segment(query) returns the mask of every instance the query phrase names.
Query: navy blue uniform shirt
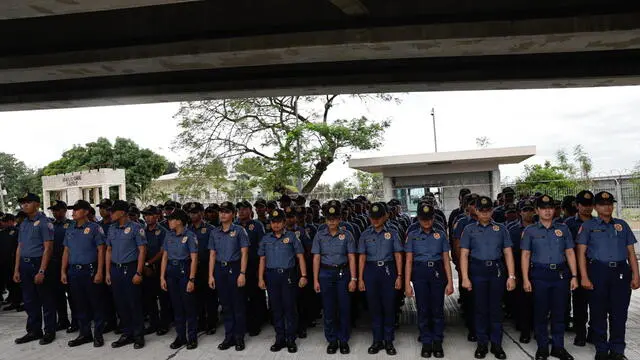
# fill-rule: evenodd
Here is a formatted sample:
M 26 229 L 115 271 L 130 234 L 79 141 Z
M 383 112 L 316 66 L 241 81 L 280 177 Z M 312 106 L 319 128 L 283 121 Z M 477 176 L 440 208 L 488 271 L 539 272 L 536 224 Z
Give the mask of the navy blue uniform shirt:
M 420 227 L 419 228 L 408 232 L 405 248 L 405 253 L 413 253 L 414 261 L 422 262 L 442 260 L 442 253 L 450 251 L 450 246 L 444 231 L 431 229 L 433 230 L 426 232 Z
M 69 256 L 69 263 L 73 265 L 83 265 L 92 264 L 97 262 L 97 249 L 99 245 L 105 244 L 105 237 L 103 229 L 99 224 L 92 222 L 87 222 L 80 226 L 77 225 L 75 221 L 70 223 L 66 230 L 63 242 L 63 246 L 68 248 Z
M 162 225 L 157 224 L 154 229 L 150 229 L 147 225 L 145 228 L 145 232 L 147 241 L 147 252 L 146 256 L 147 260 L 151 259 L 156 256 L 157 253 L 161 251 L 168 230 L 161 226 Z
M 394 260 L 394 253 L 402 252 L 403 250 L 402 244 L 399 236 L 397 232 L 386 227 L 383 228 L 380 232 L 376 232 L 374 227 L 370 226 L 361 235 L 358 245 L 358 254 L 366 254 L 366 260 L 369 261 L 386 261 L 385 262 Z
M 239 222 L 236 223 L 243 227 L 247 233 L 249 240 L 249 258 L 254 259 L 258 259 L 258 250 L 259 244 L 265 233 L 263 225 L 260 221 L 251 219 L 247 222 L 243 224 Z
M 188 225 L 187 229 L 194 233 L 198 239 L 198 244 L 199 262 L 207 262 L 209 258 L 209 243 L 211 234 L 216 227 L 202 221 L 197 228 L 192 224 Z
M 181 234 L 177 234 L 174 230 L 167 231 L 165 237 L 162 250 L 167 251 L 168 260 L 185 260 L 189 259 L 191 254 L 198 253 L 198 238 L 192 231 L 185 229 Z
M 210 235 L 208 249 L 216 252 L 216 261 L 227 262 L 239 261 L 241 257 L 241 248 L 248 248 L 250 244 L 247 232 L 245 230 L 242 226 L 235 224 L 231 224 L 228 231 L 224 231 L 221 226 L 213 230 Z
M 356 244 L 352 234 L 347 231 L 338 229 L 338 230 L 335 236 L 330 234 L 328 228 L 325 229 L 318 232 L 314 238 L 311 253 L 321 255 L 321 263 L 323 264 L 336 266 L 346 264 L 348 261 L 348 254 L 352 254 L 356 253 Z
M 561 264 L 566 262 L 565 250 L 574 248 L 574 242 L 568 227 L 564 224 L 560 223 L 552 223 L 551 228 L 546 228 L 541 222 L 528 226 L 523 232 L 520 246 L 522 250 L 527 250 L 531 251 L 531 262 L 535 264 Z
M 44 241 L 54 241 L 54 227 L 50 220 L 42 213 L 38 212 L 32 220 L 26 217 L 19 227 L 18 237 L 18 241 L 20 249 L 20 253 L 21 257 L 42 257 L 44 252 Z
M 258 254 L 260 257 L 265 256 L 266 262 L 266 268 L 273 269 L 283 268 L 286 269 L 291 268 L 295 266 L 296 255 L 305 253 L 301 242 L 294 233 L 287 231 L 277 238 L 273 232 L 272 232 L 265 235 L 260 243 Z
M 106 240 L 107 246 L 111 247 L 111 261 L 114 263 L 123 264 L 137 261 L 138 255 L 139 253 L 138 246 L 142 246 L 147 244 L 145 231 L 139 223 L 128 221 L 124 226 L 120 226 L 118 223 L 112 223 Z
M 601 218 L 598 217 L 583 223 L 578 232 L 577 244 L 587 245 L 587 257 L 593 259 L 604 262 L 623 261 L 627 259 L 627 246 L 635 244 L 637 241 L 632 231 L 629 226 L 624 220 L 614 218 L 608 223 L 604 222 Z
M 468 249 L 472 258 L 485 261 L 490 260 L 500 260 L 503 256 L 503 249 L 512 247 L 512 243 L 510 235 L 505 226 L 492 221 L 486 225 L 482 225 L 478 222 L 467 225 L 463 231 L 460 240 L 460 244 L 461 248 Z

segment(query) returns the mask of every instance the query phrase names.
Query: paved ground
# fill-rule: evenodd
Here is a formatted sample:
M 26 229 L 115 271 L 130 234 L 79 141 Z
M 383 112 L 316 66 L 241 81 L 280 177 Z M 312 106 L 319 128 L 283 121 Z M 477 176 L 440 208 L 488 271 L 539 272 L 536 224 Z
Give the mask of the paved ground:
M 173 339 L 173 333 L 159 338 L 155 335 L 147 337 L 147 346 L 142 350 L 134 350 L 131 346 L 120 349 L 111 349 L 108 343 L 117 339 L 113 333 L 105 336 L 106 346 L 95 350 L 90 344 L 72 349 L 65 344 L 75 336 L 60 332 L 55 342 L 47 346 L 40 346 L 36 342 L 19 346 L 14 344 L 14 339 L 24 333 L 25 313 L 5 312 L 0 314 L 0 360 L 56 360 L 61 359 L 75 360 L 96 358 L 107 359 L 169 360 L 192 359 L 283 359 L 325 359 L 331 357 L 325 353 L 326 344 L 320 327 L 310 329 L 309 338 L 298 340 L 299 350 L 298 354 L 288 354 L 285 349 L 279 353 L 270 353 L 269 347 L 273 340 L 273 329 L 268 327 L 259 337 L 247 338 L 247 349 L 242 352 L 236 352 L 232 349 L 225 352 L 216 349 L 223 336 L 221 327 L 216 335 L 200 335 L 200 347 L 195 350 L 180 349 L 176 351 L 169 349 L 168 345 Z M 447 359 L 472 359 L 475 345 L 466 341 L 466 333 L 458 317 L 457 296 L 455 294 L 446 301 L 447 325 L 444 348 Z M 402 325 L 396 335 L 397 359 L 415 359 L 420 357 L 420 345 L 417 341 L 417 328 L 411 324 L 415 316 L 413 303 L 408 303 L 402 319 Z M 627 332 L 627 355 L 629 359 L 640 359 L 640 292 L 636 291 L 633 296 Z M 380 359 L 389 358 L 383 353 L 373 356 L 366 354 L 371 339 L 367 324 L 363 321 L 354 331 L 351 345 L 352 353 L 347 356 L 338 354 L 332 356 L 347 359 Z M 536 347 L 534 343 L 524 345 L 517 343 L 518 333 L 508 324 L 505 330 L 504 347 L 509 359 L 520 360 L 534 359 Z M 568 334 L 566 340 L 568 350 L 579 360 L 593 358 L 593 347 L 578 348 L 572 345 L 572 334 Z

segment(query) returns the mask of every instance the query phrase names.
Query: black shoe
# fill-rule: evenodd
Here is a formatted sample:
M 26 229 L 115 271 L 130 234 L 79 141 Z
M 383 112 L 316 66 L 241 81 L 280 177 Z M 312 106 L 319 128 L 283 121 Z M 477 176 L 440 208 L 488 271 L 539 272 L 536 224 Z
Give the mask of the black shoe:
M 610 355 L 610 359 L 613 360 L 628 360 L 626 356 L 623 354 L 615 353 L 611 353 Z
M 51 343 L 55 340 L 55 333 L 45 333 L 41 340 L 40 338 L 39 344 L 42 345 L 47 345 Z
M 435 358 L 442 358 L 444 357 L 444 353 L 441 341 L 435 341 L 433 344 L 433 354 Z
M 158 330 L 157 329 L 156 327 L 148 326 L 150 327 L 146 327 L 143 332 L 144 332 L 144 335 L 149 335 L 154 333 Z
M 94 348 L 98 348 L 103 346 L 104 344 L 104 339 L 102 335 L 97 335 L 95 336 L 94 337 L 93 344 Z
M 198 341 L 196 340 L 193 340 L 189 341 L 186 348 L 188 349 L 186 350 L 193 350 L 197 348 L 198 346 Z
M 586 337 L 582 336 L 576 336 L 573 343 L 576 346 L 581 347 L 585 347 L 586 345 Z
M 69 341 L 68 344 L 69 347 L 74 347 L 93 342 L 94 341 L 93 337 L 89 336 L 80 335 L 75 339 Z
M 371 354 L 377 354 L 380 350 L 384 349 L 384 346 L 382 342 L 378 341 L 375 341 L 368 349 L 368 353 Z
M 299 338 L 303 339 L 307 337 L 307 333 L 306 329 L 300 329 L 298 332 L 298 338 Z
M 547 360 L 549 356 L 549 354 L 548 350 L 544 349 L 538 349 L 536 352 L 535 356 L 535 360 Z
M 221 350 L 227 350 L 230 348 L 235 345 L 235 341 L 231 339 L 225 339 L 223 342 L 218 345 L 218 349 Z
M 27 333 L 27 334 L 21 337 L 16 339 L 15 342 L 17 344 L 24 344 L 33 341 L 41 339 L 43 337 L 42 333 Z
M 424 344 L 422 345 L 421 356 L 424 358 L 429 358 L 432 356 L 433 350 L 433 346 L 430 344 Z
M 235 345 L 235 350 L 238 351 L 242 351 L 246 349 L 245 343 L 243 339 L 237 339 Z
M 157 329 L 156 334 L 158 336 L 162 336 L 167 334 L 169 330 L 165 327 L 161 327 Z
M 79 330 L 79 326 L 74 324 L 72 324 L 66 328 L 66 333 L 68 333 L 68 334 L 77 332 Z
M 525 344 L 531 343 L 530 342 L 531 340 L 531 336 L 528 334 L 521 334 L 520 339 L 519 337 L 519 342 Z
M 492 343 L 491 348 L 491 353 L 498 359 L 505 359 L 507 358 L 506 354 L 503 349 L 501 345 L 495 344 Z
M 327 354 L 336 354 L 339 346 L 337 341 L 333 341 L 328 344 L 326 351 Z
M 475 351 L 474 356 L 477 359 L 484 359 L 486 356 L 488 352 L 488 346 L 485 344 L 478 344 L 478 345 Z
M 17 312 L 21 312 L 25 311 L 24 305 L 22 304 L 15 306 L 15 311 Z
M 273 352 L 278 352 L 284 348 L 286 347 L 286 345 L 284 341 L 277 341 L 270 347 L 270 351 Z
M 342 354 L 349 354 L 350 352 L 350 347 L 348 343 L 346 342 L 340 342 L 340 346 L 339 346 L 341 355 Z
M 552 348 L 551 353 L 550 351 L 550 356 L 553 357 L 557 358 L 561 360 L 574 360 L 573 356 L 569 354 L 565 348 Z
M 211 327 L 207 329 L 206 332 L 207 335 L 212 335 L 216 333 L 216 329 L 215 327 Z
M 15 310 L 19 307 L 17 306 L 19 305 L 11 304 L 7 306 L 2 309 L 4 311 L 8 311 Z
M 174 341 L 171 343 L 169 347 L 174 350 L 178 349 L 185 345 L 186 341 L 179 337 L 176 337 Z
M 595 356 L 595 360 L 609 360 L 610 358 L 608 353 L 606 352 L 597 352 Z
M 248 332 L 249 336 L 253 337 L 258 336 L 261 332 L 260 328 L 255 330 L 251 330 Z
M 71 326 L 71 324 L 67 321 L 58 322 L 58 323 L 56 327 L 56 331 L 60 331 L 65 330 Z
M 397 352 L 392 341 L 389 341 L 385 342 L 385 350 L 387 354 L 392 356 L 397 354 Z
M 286 342 L 286 346 L 289 353 L 296 353 L 298 349 L 296 344 L 294 340 L 290 340 Z
M 469 333 L 467 337 L 467 340 L 470 342 L 476 342 L 477 340 L 477 336 L 475 334 L 471 333 Z
M 133 338 L 129 337 L 125 335 L 121 335 L 119 339 L 111 344 L 112 348 L 119 348 L 133 343 L 134 342 Z
M 144 348 L 145 345 L 145 341 L 143 336 L 140 336 L 135 339 L 133 343 L 134 343 L 134 349 L 140 349 Z

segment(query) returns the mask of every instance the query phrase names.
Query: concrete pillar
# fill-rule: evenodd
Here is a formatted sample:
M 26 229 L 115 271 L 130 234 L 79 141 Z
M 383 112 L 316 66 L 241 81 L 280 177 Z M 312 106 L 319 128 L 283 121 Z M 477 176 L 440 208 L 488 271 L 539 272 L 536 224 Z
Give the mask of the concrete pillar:
M 93 190 L 93 198 L 94 204 L 98 204 L 100 201 L 100 196 L 99 192 L 100 188 L 99 187 L 95 187 L 91 190 Z
M 46 214 L 51 215 L 50 211 L 48 210 L 46 210 L 50 205 L 50 192 L 46 190 L 43 191 L 43 196 L 41 205 L 43 210 L 45 210 L 46 213 Z
M 67 203 L 69 204 L 73 204 L 77 201 L 81 199 L 82 199 L 82 195 L 81 188 L 69 188 L 66 190 L 67 196 Z
M 390 177 L 383 177 L 383 191 L 384 201 L 387 202 L 393 198 L 393 185 L 392 178 Z
M 109 189 L 109 185 L 102 185 L 102 197 L 106 199 L 109 199 L 110 197 Z
M 82 189 L 83 196 L 83 200 L 88 201 L 90 200 L 90 190 L 89 188 L 86 188 Z
M 119 199 L 121 200 L 125 200 L 127 199 L 126 194 L 126 185 L 124 184 L 120 184 L 119 187 Z
M 501 170 L 498 169 L 491 171 L 491 192 L 490 196 L 493 200 L 497 198 L 497 194 L 501 192 L 501 186 L 500 171 Z

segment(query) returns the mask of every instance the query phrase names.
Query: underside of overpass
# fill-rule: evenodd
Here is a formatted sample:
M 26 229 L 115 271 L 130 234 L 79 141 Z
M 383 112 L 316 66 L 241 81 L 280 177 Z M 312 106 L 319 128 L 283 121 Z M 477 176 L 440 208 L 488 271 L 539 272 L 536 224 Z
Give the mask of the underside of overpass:
M 624 0 L 492 0 L 482 1 L 460 0 L 245 0 L 223 1 L 186 0 L 8 0 L 0 2 L 0 110 L 14 110 L 188 100 L 222 97 L 389 91 L 417 91 L 630 85 L 640 83 L 640 2 Z

